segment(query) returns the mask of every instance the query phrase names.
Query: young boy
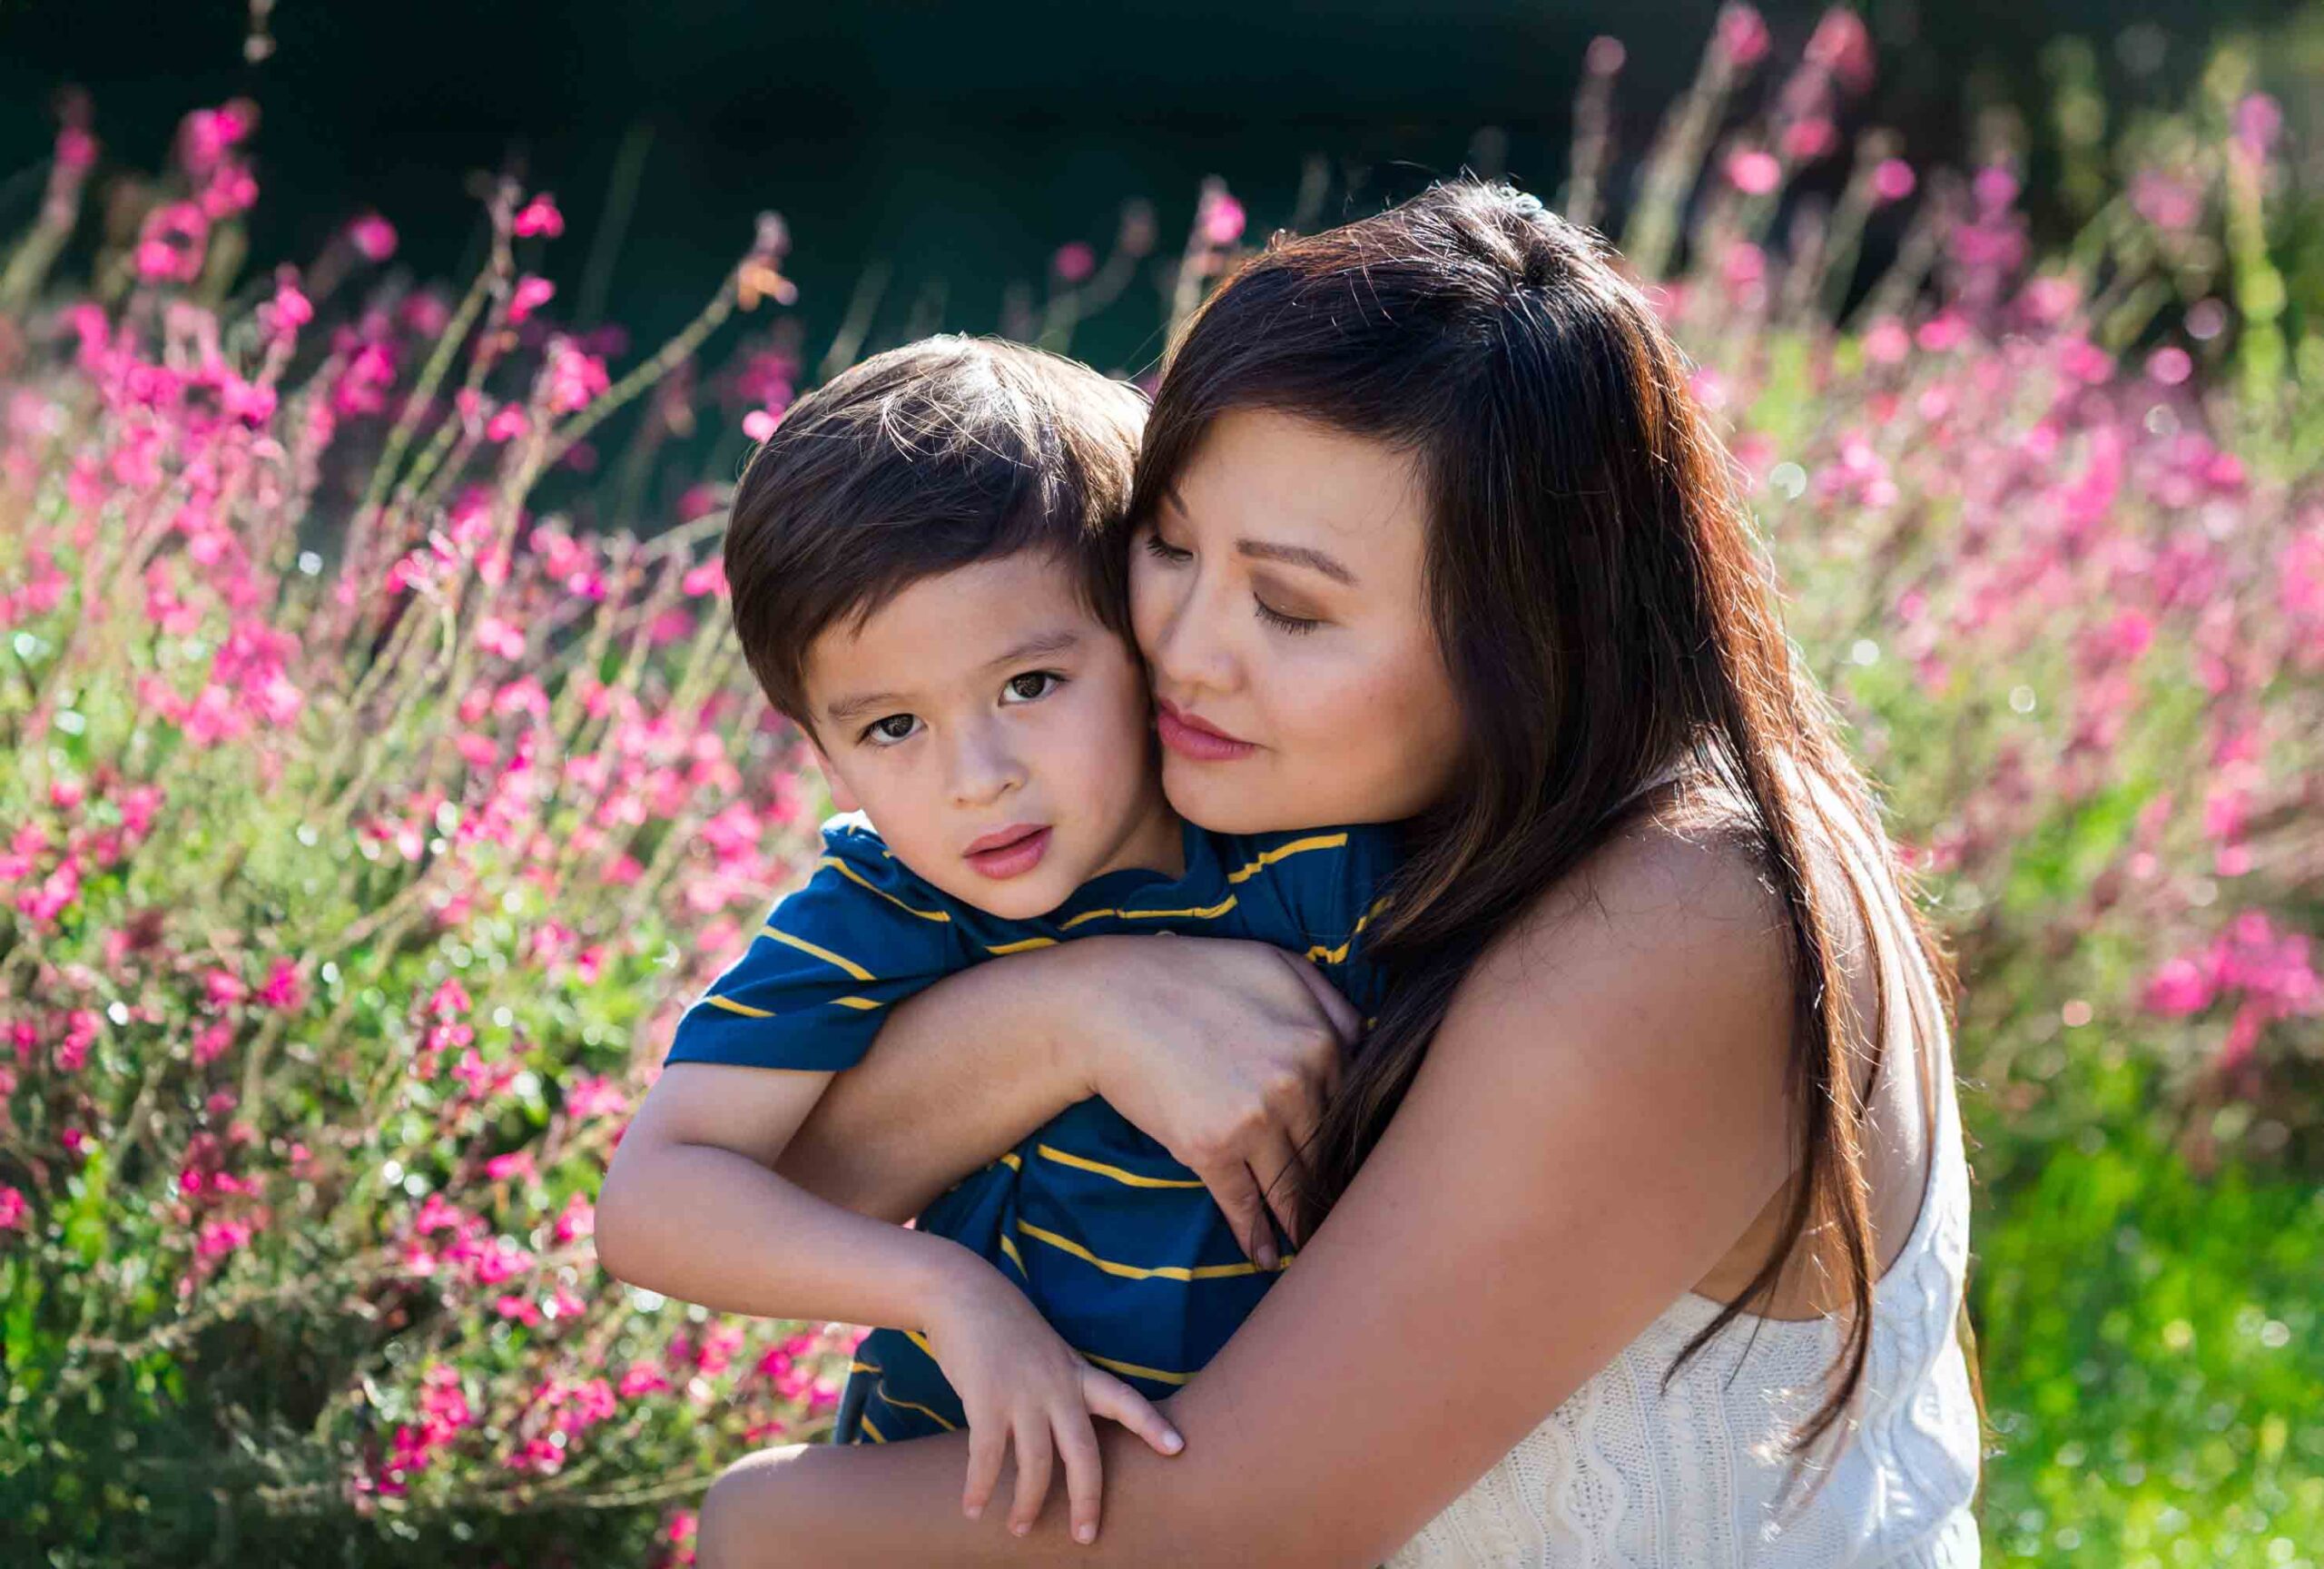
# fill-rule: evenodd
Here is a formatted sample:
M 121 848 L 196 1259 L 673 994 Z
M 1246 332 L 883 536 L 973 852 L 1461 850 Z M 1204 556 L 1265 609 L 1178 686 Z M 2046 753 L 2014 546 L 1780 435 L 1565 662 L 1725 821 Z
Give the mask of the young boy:
M 830 1081 L 862 1058 L 889 1005 L 985 957 L 1102 933 L 1185 932 L 1268 941 L 1312 958 L 1362 1011 L 1377 1001 L 1354 942 L 1391 863 L 1385 829 L 1234 838 L 1183 824 L 1161 795 L 1143 672 L 1129 638 L 1118 545 L 1105 538 L 1126 507 L 1144 407 L 1135 391 L 1065 359 L 1002 341 L 942 337 L 873 357 L 800 401 L 748 465 L 724 548 L 734 623 L 751 666 L 774 706 L 801 726 L 837 806 L 812 879 L 780 902 L 748 947 L 691 1008 L 603 1186 L 596 1229 L 601 1262 L 621 1279 L 726 1311 L 876 1324 L 851 1372 L 842 1437 L 883 1442 L 970 1426 L 994 1437 L 974 1446 L 964 1503 L 973 1515 L 992 1489 L 1016 1409 L 1020 1519 L 1039 1509 L 1056 1433 L 1079 1532 L 1094 1533 L 1098 1479 L 1090 1414 L 1118 1419 L 1167 1454 L 1179 1444 L 1151 1404 L 1215 1354 L 1270 1284 L 1195 1175 L 1097 1098 L 1083 1101 L 932 1203 L 910 1229 L 852 1215 L 783 1181 L 771 1169 Z

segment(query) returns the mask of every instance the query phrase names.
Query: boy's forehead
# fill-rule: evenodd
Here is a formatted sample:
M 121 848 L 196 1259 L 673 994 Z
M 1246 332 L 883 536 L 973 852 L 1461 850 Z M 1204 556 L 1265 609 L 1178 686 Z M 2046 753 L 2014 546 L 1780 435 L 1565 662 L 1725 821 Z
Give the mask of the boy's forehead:
M 810 643 L 802 676 L 813 710 L 835 721 L 855 716 L 858 711 L 900 696 L 935 693 L 955 684 L 978 682 L 993 664 L 1059 654 L 1086 640 L 1114 636 L 1086 605 L 1075 567 L 1042 552 L 1026 551 L 911 582 L 867 616 L 839 617 Z

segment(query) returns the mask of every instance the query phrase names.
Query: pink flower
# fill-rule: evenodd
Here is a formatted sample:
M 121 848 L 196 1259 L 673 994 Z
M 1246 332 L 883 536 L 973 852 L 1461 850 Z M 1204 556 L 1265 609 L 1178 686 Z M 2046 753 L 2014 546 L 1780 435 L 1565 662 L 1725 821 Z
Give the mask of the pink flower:
M 1211 245 L 1222 247 L 1232 244 L 1241 237 L 1246 222 L 1244 206 L 1221 186 L 1205 190 L 1198 207 L 1196 227 L 1205 242 Z
M 543 192 L 535 195 L 514 218 L 514 232 L 519 236 L 539 235 L 550 238 L 559 237 L 564 232 L 565 222 L 551 193 Z
M 568 1196 L 567 1201 L 553 1227 L 553 1236 L 559 1244 L 567 1244 L 594 1235 L 594 1208 L 583 1194 L 576 1192 Z
M 2217 991 L 2217 979 L 2189 958 L 2181 957 L 2167 961 L 2148 982 L 2143 1000 L 2147 1010 L 2170 1017 L 2185 1017 L 2201 1011 L 2209 1006 Z
M 2162 385 L 2173 386 L 2185 382 L 2192 373 L 2193 366 L 2191 356 L 2184 350 L 2174 345 L 2168 345 L 2152 351 L 2146 362 L 2146 373 L 2151 380 Z
M 1900 201 L 1911 194 L 1916 184 L 1916 176 L 1911 165 L 1903 159 L 1887 158 L 1876 166 L 1872 178 L 1872 189 L 1878 199 L 1888 202 Z
M 1824 14 L 1804 53 L 1807 60 L 1829 70 L 1854 92 L 1868 86 L 1874 75 L 1874 53 L 1865 24 L 1854 11 L 1836 5 Z
M 507 315 L 512 323 L 520 323 L 527 320 L 533 311 L 554 297 L 556 290 L 552 281 L 528 273 L 518 280 L 513 290 Z
M 520 630 L 498 617 L 487 615 L 479 619 L 477 628 L 478 644 L 487 652 L 511 660 L 522 657 L 526 647 L 526 637 Z
M 13 1186 L 0 1185 L 0 1230 L 30 1230 L 27 1219 L 29 1209 L 21 1191 Z
M 743 417 L 742 423 L 743 433 L 753 442 L 762 442 L 771 438 L 779 424 L 779 415 L 763 409 L 753 410 Z
M 1052 270 L 1059 280 L 1069 284 L 1076 284 L 1085 281 L 1094 273 L 1097 263 L 1096 252 L 1088 244 L 1076 241 L 1059 247 L 1051 259 Z
M 206 1261 L 214 1261 L 246 1246 L 252 1237 L 252 1228 L 246 1222 L 230 1219 L 214 1219 L 203 1223 L 198 1233 L 197 1256 Z
M 1723 5 L 1718 17 L 1717 43 L 1730 64 L 1738 69 L 1753 64 L 1768 52 L 1770 35 L 1759 12 L 1748 4 L 1733 3 Z
M 497 443 L 503 443 L 523 436 L 530 426 L 523 407 L 511 403 L 499 410 L 487 424 L 485 434 L 487 440 Z
M 1593 76 L 1610 78 L 1620 70 L 1626 60 L 1626 49 L 1620 40 L 1610 35 L 1601 35 L 1592 38 L 1586 49 L 1584 60 L 1586 73 Z
M 2240 100 L 2233 112 L 2234 136 L 2239 145 L 2254 160 L 2265 160 L 2281 131 L 2283 117 L 2280 106 L 2273 97 L 2264 93 L 2253 93 Z
M 66 169 L 77 172 L 84 171 L 93 166 L 97 157 L 98 144 L 85 129 L 74 125 L 67 125 L 60 130 L 54 144 L 54 156 L 58 164 Z
M 1781 182 L 1782 166 L 1774 155 L 1759 149 L 1739 149 L 1730 154 L 1725 164 L 1725 173 L 1730 183 L 1748 195 L 1764 195 L 1774 192 Z
M 610 384 L 604 360 L 579 349 L 571 339 L 560 336 L 550 340 L 547 370 L 548 410 L 553 413 L 575 413 L 608 390 Z
M 1822 116 L 1814 116 L 1796 121 L 1785 128 L 1782 140 L 1785 157 L 1796 162 L 1807 162 L 1824 156 L 1838 144 L 1837 130 L 1829 119 Z
M 386 219 L 376 212 L 360 215 L 349 224 L 348 236 L 359 252 L 369 262 L 383 262 L 394 254 L 398 242 L 397 232 Z
M 284 956 L 276 960 L 257 993 L 257 1000 L 264 1006 L 284 1011 L 295 1011 L 304 1004 L 306 989 L 298 975 L 295 962 Z

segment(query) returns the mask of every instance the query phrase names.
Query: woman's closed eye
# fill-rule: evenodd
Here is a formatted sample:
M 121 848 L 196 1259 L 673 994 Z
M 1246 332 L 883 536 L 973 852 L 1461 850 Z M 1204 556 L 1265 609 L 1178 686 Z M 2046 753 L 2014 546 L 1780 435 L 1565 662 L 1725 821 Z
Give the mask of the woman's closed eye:
M 1149 527 L 1144 533 L 1143 547 L 1149 556 L 1168 564 L 1180 564 L 1191 558 L 1192 551 L 1171 546 L 1162 539 L 1157 529 Z
M 1255 613 L 1263 623 L 1293 635 L 1303 635 L 1312 632 L 1323 624 L 1320 618 L 1299 617 L 1276 608 L 1255 595 L 1254 599 Z M 1167 565 L 1180 565 L 1191 559 L 1193 551 L 1172 546 L 1162 538 L 1157 528 L 1149 527 L 1145 530 L 1141 547 L 1150 557 Z

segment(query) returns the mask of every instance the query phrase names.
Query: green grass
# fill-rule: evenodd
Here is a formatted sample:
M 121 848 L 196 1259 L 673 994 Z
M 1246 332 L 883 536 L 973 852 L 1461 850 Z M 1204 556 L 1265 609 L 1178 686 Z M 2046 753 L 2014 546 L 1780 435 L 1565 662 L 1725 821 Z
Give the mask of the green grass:
M 1988 1404 L 2001 1450 L 1989 1463 L 1984 1534 L 1989 1562 L 2120 1566 L 2239 1565 L 2314 1569 L 2324 1558 L 2324 1189 L 2289 1175 L 2234 1169 L 2203 1180 L 2135 1120 L 2129 1134 L 2102 1136 L 2094 1125 L 2014 1171 L 2009 1192 L 1987 1196 L 1976 1229 L 1974 1276 Z

